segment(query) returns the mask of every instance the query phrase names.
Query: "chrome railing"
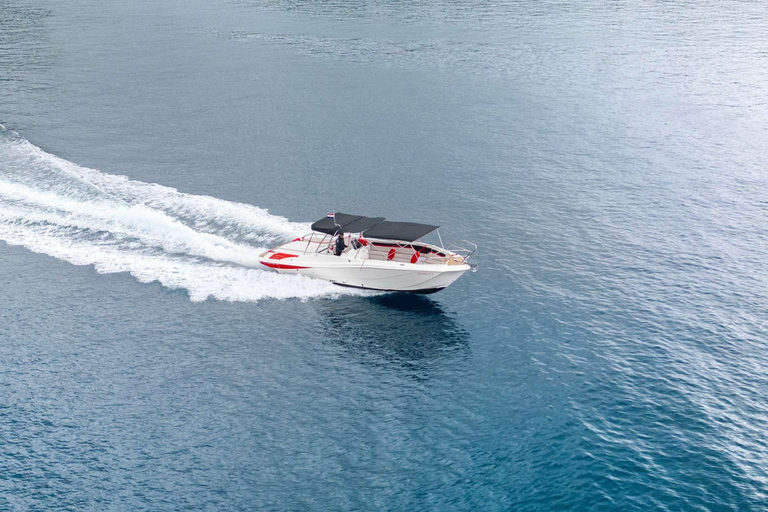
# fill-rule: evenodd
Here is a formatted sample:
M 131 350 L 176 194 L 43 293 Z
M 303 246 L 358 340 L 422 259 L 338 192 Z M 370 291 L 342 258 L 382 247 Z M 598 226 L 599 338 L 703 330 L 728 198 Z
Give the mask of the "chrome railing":
M 447 253 L 446 256 L 430 255 L 420 258 L 418 264 L 448 264 L 452 257 L 450 254 L 457 256 L 461 259 L 452 263 L 466 263 L 473 267 L 477 266 L 468 261 L 477 249 L 477 245 L 471 241 L 465 240 L 458 240 L 449 245 L 446 249 L 430 244 L 424 244 Z M 297 252 L 322 254 L 327 252 L 331 254 L 332 250 L 330 244 L 325 242 L 334 238 L 318 233 L 311 233 L 300 237 L 300 241 L 307 243 L 303 250 L 294 248 Z M 392 246 L 382 247 L 376 246 L 375 242 L 369 241 L 367 259 L 377 259 L 386 260 Z M 398 249 L 413 248 L 413 244 L 408 242 L 396 242 Z M 310 250 L 310 246 L 315 245 L 314 250 Z
M 467 240 L 459 240 L 452 243 L 446 250 L 454 253 L 460 255 L 466 262 L 474 253 L 478 247 L 475 243 Z

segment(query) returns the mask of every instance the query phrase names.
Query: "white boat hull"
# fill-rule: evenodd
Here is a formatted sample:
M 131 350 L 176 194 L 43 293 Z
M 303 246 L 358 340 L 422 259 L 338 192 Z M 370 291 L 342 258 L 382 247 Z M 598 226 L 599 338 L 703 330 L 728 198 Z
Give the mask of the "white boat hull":
M 301 274 L 309 277 L 326 280 L 338 285 L 373 290 L 419 293 L 434 293 L 450 285 L 471 267 L 467 264 L 443 265 L 402 263 L 394 261 L 364 260 L 326 254 L 296 254 L 280 247 L 280 252 L 271 251 L 258 258 L 262 264 L 282 274 Z M 274 258 L 276 254 L 280 255 L 278 259 Z

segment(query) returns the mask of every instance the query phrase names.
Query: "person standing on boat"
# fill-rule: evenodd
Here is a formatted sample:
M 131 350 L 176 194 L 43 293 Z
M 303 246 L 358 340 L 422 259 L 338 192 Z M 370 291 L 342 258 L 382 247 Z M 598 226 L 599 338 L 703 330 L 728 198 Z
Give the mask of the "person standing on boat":
M 346 247 L 344 240 L 344 238 L 343 233 L 339 233 L 335 244 L 335 252 L 334 252 L 336 256 L 341 256 L 341 255 Z

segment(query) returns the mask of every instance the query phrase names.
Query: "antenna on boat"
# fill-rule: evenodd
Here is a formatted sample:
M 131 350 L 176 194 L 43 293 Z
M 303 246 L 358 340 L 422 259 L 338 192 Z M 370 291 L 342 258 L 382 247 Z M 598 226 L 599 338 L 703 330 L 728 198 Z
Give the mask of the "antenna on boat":
M 332 218 L 333 222 L 335 227 L 339 229 L 336 230 L 337 234 L 342 228 L 342 226 L 337 223 L 336 218 L 336 212 L 334 211 L 335 212 L 326 215 L 326 217 L 331 218 Z

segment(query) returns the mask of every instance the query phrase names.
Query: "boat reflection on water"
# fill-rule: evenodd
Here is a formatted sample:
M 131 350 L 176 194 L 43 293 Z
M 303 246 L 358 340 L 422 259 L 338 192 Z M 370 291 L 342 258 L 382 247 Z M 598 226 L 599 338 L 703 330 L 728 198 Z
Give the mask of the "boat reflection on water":
M 371 297 L 345 297 L 324 303 L 324 328 L 327 338 L 348 350 L 360 354 L 369 355 L 413 369 L 426 369 L 452 361 L 465 359 L 469 349 L 469 335 L 440 304 L 425 296 L 395 293 Z

